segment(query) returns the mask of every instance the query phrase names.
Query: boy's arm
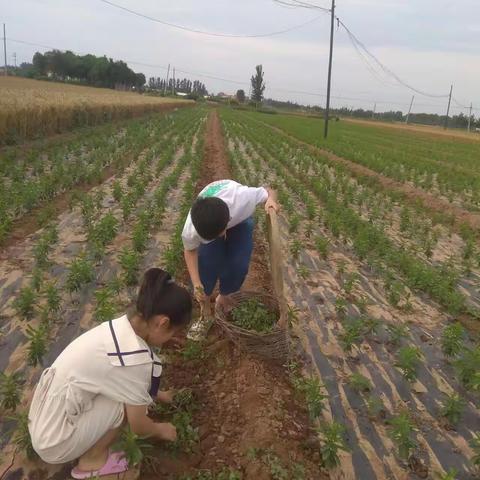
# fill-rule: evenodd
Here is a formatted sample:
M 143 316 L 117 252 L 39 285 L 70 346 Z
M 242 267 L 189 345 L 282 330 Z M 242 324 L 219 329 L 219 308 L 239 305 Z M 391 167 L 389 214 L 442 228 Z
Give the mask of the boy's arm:
M 185 260 L 190 277 L 193 285 L 194 291 L 194 295 L 198 302 L 203 302 L 205 299 L 205 295 L 203 287 L 200 278 L 198 266 L 198 249 L 190 250 L 185 249 L 184 254 Z

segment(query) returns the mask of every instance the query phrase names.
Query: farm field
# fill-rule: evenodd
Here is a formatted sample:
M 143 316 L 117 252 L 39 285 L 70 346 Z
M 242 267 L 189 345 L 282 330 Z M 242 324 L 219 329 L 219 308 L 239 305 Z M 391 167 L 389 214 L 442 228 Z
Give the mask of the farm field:
M 167 98 L 151 97 L 129 92 L 123 92 L 102 88 L 87 87 L 13 77 L 0 77 L 0 146 L 19 143 L 27 139 L 37 138 L 71 130 L 77 127 L 97 125 L 115 120 L 134 117 L 175 107 L 193 105 L 192 101 Z
M 472 480 L 479 477 L 480 447 L 480 271 L 477 233 L 471 226 L 459 224 L 453 212 L 439 212 L 366 175 L 361 175 L 311 145 L 322 124 L 317 120 L 249 113 L 229 109 L 189 108 L 91 129 L 60 142 L 27 144 L 2 151 L 2 210 L 9 219 L 0 253 L 0 474 L 3 480 L 19 478 L 66 478 L 70 466 L 47 467 L 32 456 L 25 420 L 30 397 L 43 368 L 49 366 L 70 341 L 88 328 L 123 313 L 134 297 L 141 272 L 151 266 L 161 266 L 186 283 L 180 232 L 191 202 L 206 183 L 227 177 L 251 185 L 271 185 L 279 194 L 286 289 L 293 341 L 291 360 L 283 366 L 251 357 L 232 345 L 216 325 L 203 344 L 179 338 L 161 352 L 165 388 L 188 389 L 175 409 L 153 408 L 152 417 L 176 423 L 180 439 L 172 446 L 158 444 L 144 451 L 141 479 L 228 480 L 412 479 L 417 478 Z M 428 148 L 440 155 L 442 148 L 420 134 L 367 131 L 366 154 L 382 144 L 383 160 L 396 164 L 397 150 L 407 146 L 413 157 Z M 245 288 L 271 293 L 263 209 L 256 216 L 256 246 Z M 362 126 L 339 123 L 332 125 L 332 139 L 320 148 L 344 148 L 345 137 Z M 38 212 L 32 208 L 40 201 L 44 218 L 30 230 L 17 231 L 12 226 Z M 76 185 L 89 185 L 59 204 L 58 197 Z M 442 151 L 455 151 L 455 142 L 449 139 Z M 459 150 L 470 156 L 467 146 L 460 142 Z M 454 153 L 442 162 L 454 162 Z M 360 129 L 355 145 L 361 147 Z M 107 167 L 108 175 L 97 175 Z
M 251 113 L 246 115 L 279 128 L 301 140 L 329 151 L 347 160 L 371 170 L 397 182 L 411 186 L 436 198 L 470 212 L 478 212 L 480 204 L 480 169 L 477 161 L 480 151 L 480 143 L 474 134 L 470 138 L 447 136 L 427 131 L 382 126 L 372 122 L 331 121 L 328 141 L 323 140 L 323 120 L 289 115 L 258 115 Z

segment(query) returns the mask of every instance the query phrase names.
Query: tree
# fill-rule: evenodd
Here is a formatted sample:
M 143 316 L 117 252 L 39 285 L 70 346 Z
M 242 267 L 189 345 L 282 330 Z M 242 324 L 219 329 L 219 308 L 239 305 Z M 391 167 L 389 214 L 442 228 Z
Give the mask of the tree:
M 252 94 L 252 98 L 257 104 L 262 102 L 263 98 L 263 94 L 265 89 L 264 74 L 262 65 L 256 65 L 256 74 L 251 77 Z
M 239 89 L 241 90 L 237 90 L 236 95 L 236 97 L 239 103 L 244 103 L 245 101 L 245 93 L 243 89 Z

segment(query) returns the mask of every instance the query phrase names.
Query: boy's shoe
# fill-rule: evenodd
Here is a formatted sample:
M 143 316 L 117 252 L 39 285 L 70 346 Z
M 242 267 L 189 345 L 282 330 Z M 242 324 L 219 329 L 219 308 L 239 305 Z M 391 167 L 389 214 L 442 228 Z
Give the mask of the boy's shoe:
M 187 339 L 195 341 L 200 341 L 205 340 L 211 327 L 213 323 L 213 317 L 207 317 L 202 316 L 193 322 L 187 334 Z

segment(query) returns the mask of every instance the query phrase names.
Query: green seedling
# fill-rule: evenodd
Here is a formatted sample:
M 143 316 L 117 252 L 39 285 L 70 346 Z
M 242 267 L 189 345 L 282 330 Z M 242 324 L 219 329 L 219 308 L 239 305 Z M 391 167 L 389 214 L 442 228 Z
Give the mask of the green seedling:
M 311 272 L 309 268 L 304 264 L 302 264 L 298 266 L 297 271 L 298 274 L 301 279 L 305 280 L 309 278 L 311 274 Z
M 33 447 L 28 426 L 28 412 L 23 412 L 16 415 L 13 419 L 16 420 L 17 424 L 15 432 L 13 436 L 13 443 L 19 451 L 23 452 L 27 457 L 28 459 L 33 460 L 38 457 Z
M 301 251 L 303 246 L 301 241 L 299 240 L 293 240 L 291 243 L 290 248 L 290 252 L 294 260 L 298 260 Z
M 298 227 L 300 223 L 301 219 L 299 215 L 298 214 L 294 214 L 290 217 L 289 228 L 289 233 L 292 234 L 297 232 L 298 231 Z
M 359 281 L 359 276 L 355 271 L 347 276 L 343 283 L 343 289 L 345 293 L 347 296 L 351 294 L 353 290 L 358 283 Z
M 100 289 L 95 292 L 95 298 L 96 302 L 94 314 L 94 318 L 97 322 L 101 323 L 105 321 L 111 320 L 114 316 L 116 312 L 116 308 L 113 299 L 113 292 L 109 287 L 105 287 Z
M 345 260 L 342 259 L 338 261 L 337 266 L 337 271 L 339 275 L 343 275 L 346 271 L 346 267 L 347 263 Z
M 50 282 L 45 285 L 45 294 L 47 305 L 48 312 L 54 315 L 58 313 L 61 307 L 61 296 L 59 291 L 55 283 Z
M 477 467 L 480 467 L 480 432 L 476 432 L 473 437 L 470 441 L 469 444 L 474 453 L 474 455 L 471 460 L 473 464 Z
M 191 453 L 199 440 L 198 428 L 193 427 L 191 413 L 184 411 L 179 411 L 174 414 L 171 421 L 177 430 L 177 440 L 172 445 L 173 449 L 182 451 L 186 453 Z
M 411 382 L 415 380 L 417 375 L 417 370 L 420 362 L 421 356 L 421 351 L 416 347 L 410 346 L 406 346 L 399 349 L 397 356 L 397 360 L 395 366 L 400 369 L 405 379 Z
M 108 288 L 116 295 L 119 296 L 122 291 L 123 287 L 123 283 L 121 278 L 118 276 L 113 277 L 108 284 Z
M 454 365 L 459 375 L 461 383 L 468 389 L 475 390 L 480 390 L 480 345 L 473 349 L 464 348 L 461 356 L 455 361 Z
M 336 298 L 335 305 L 335 309 L 338 315 L 345 315 L 348 308 L 348 304 L 346 299 L 342 296 L 340 296 Z
M 117 234 L 118 230 L 118 221 L 112 213 L 107 213 L 104 217 L 99 220 L 89 231 L 88 239 L 93 245 L 97 244 L 103 247 L 111 243 Z
M 123 195 L 123 190 L 121 185 L 119 181 L 117 180 L 116 179 L 113 183 L 112 190 L 112 194 L 114 199 L 118 204 L 121 200 Z
M 371 391 L 372 387 L 370 380 L 357 372 L 350 375 L 348 383 L 350 387 L 354 390 L 358 392 L 367 392 Z
M 292 381 L 296 390 L 304 396 L 310 418 L 313 420 L 319 417 L 325 407 L 324 402 L 329 396 L 323 393 L 324 386 L 317 377 L 304 377 L 300 375 L 293 377 Z
M 363 323 L 361 319 L 357 319 L 355 320 L 350 320 L 348 323 L 344 324 L 344 331 L 339 335 L 339 339 L 342 347 L 345 352 L 350 353 L 356 344 L 361 343 L 363 335 Z
M 354 302 L 362 314 L 365 314 L 367 310 L 367 308 L 370 303 L 367 296 L 359 296 Z
M 448 472 L 441 474 L 437 474 L 437 479 L 440 480 L 457 480 L 458 471 L 454 468 L 450 468 Z
M 124 248 L 119 256 L 119 260 L 120 264 L 123 269 L 123 275 L 124 281 L 126 285 L 131 286 L 136 285 L 138 281 L 138 271 L 140 267 L 140 255 L 137 251 Z
M 377 319 L 372 317 L 366 317 L 364 318 L 363 319 L 363 330 L 365 335 L 376 335 L 381 325 L 381 321 Z
M 447 397 L 443 403 L 440 410 L 440 416 L 445 417 L 452 426 L 458 424 L 462 415 L 463 410 L 466 404 L 465 400 L 457 394 L 453 393 L 453 394 Z
M 152 448 L 152 445 L 143 437 L 141 437 L 131 431 L 130 427 L 126 426 L 122 431 L 120 438 L 116 443 L 113 448 L 114 451 L 120 451 L 125 453 L 125 458 L 127 461 L 129 467 L 136 467 L 140 465 L 146 456 L 146 451 Z
M 394 324 L 386 326 L 390 336 L 389 342 L 396 346 L 400 346 L 402 340 L 409 337 L 409 330 L 407 326 L 403 324 Z
M 140 221 L 135 226 L 133 230 L 132 237 L 132 241 L 133 247 L 137 252 L 142 253 L 146 248 L 148 242 L 149 236 L 148 228 L 144 222 Z
M 26 335 L 29 340 L 27 360 L 28 360 L 28 364 L 34 367 L 41 362 L 47 350 L 46 345 L 48 334 L 45 325 L 42 325 L 35 329 L 32 325 L 27 325 L 26 330 Z
M 446 326 L 442 332 L 441 343 L 443 353 L 448 357 L 456 357 L 463 349 L 463 340 L 465 333 L 464 329 L 459 322 L 455 322 Z
M 22 318 L 27 319 L 31 318 L 34 314 L 36 301 L 36 295 L 34 290 L 29 286 L 25 286 L 20 290 L 19 294 L 15 300 L 13 304 L 16 311 Z
M 372 396 L 369 396 L 366 401 L 367 409 L 370 418 L 375 419 L 381 417 L 385 412 L 385 407 L 381 398 Z
M 408 415 L 405 411 L 387 422 L 391 425 L 390 436 L 397 446 L 399 455 L 402 459 L 406 460 L 409 458 L 412 451 L 416 446 L 416 442 L 411 438 L 414 433 L 414 428 Z
M 232 310 L 231 314 L 233 323 L 239 327 L 244 329 L 261 333 L 266 333 L 271 331 L 275 325 L 277 319 L 275 313 L 268 310 L 262 302 L 255 298 L 251 298 L 242 302 Z
M 183 359 L 187 361 L 194 361 L 204 359 L 206 354 L 205 346 L 203 342 L 195 341 L 188 338 L 184 347 L 181 352 Z
M 339 450 L 348 451 L 348 449 L 344 439 L 345 427 L 341 424 L 333 421 L 330 423 L 323 423 L 318 431 L 320 435 L 321 445 L 321 450 L 320 450 L 322 462 L 325 468 L 330 469 L 340 466 L 340 459 L 338 455 Z
M 323 259 L 327 259 L 329 250 L 330 241 L 329 239 L 325 237 L 317 236 L 315 240 L 315 246 L 317 251 Z
M 263 460 L 270 470 L 271 480 L 289 480 L 289 473 L 287 469 L 283 465 L 280 459 L 274 452 L 269 452 L 264 455 Z
M 310 221 L 306 224 L 304 233 L 306 238 L 311 238 L 311 237 L 313 234 L 315 227 L 314 223 L 311 221 Z
M 41 288 L 43 280 L 43 272 L 40 268 L 36 267 L 35 267 L 32 272 L 32 276 L 30 284 L 31 287 L 35 292 L 39 292 Z
M 21 393 L 20 388 L 23 381 L 23 377 L 21 373 L 5 374 L 7 373 L 0 372 L 0 397 L 1 399 L 0 404 L 3 410 L 10 410 L 14 411 L 20 403 L 21 399 Z
M 72 261 L 68 274 L 66 284 L 66 288 L 69 293 L 74 293 L 72 292 L 78 291 L 85 285 L 89 283 L 94 280 L 95 276 L 95 272 L 92 263 L 83 255 L 81 255 Z
M 295 463 L 292 465 L 291 472 L 291 479 L 294 480 L 305 480 L 306 478 L 306 472 L 305 467 L 303 464 L 299 463 Z

